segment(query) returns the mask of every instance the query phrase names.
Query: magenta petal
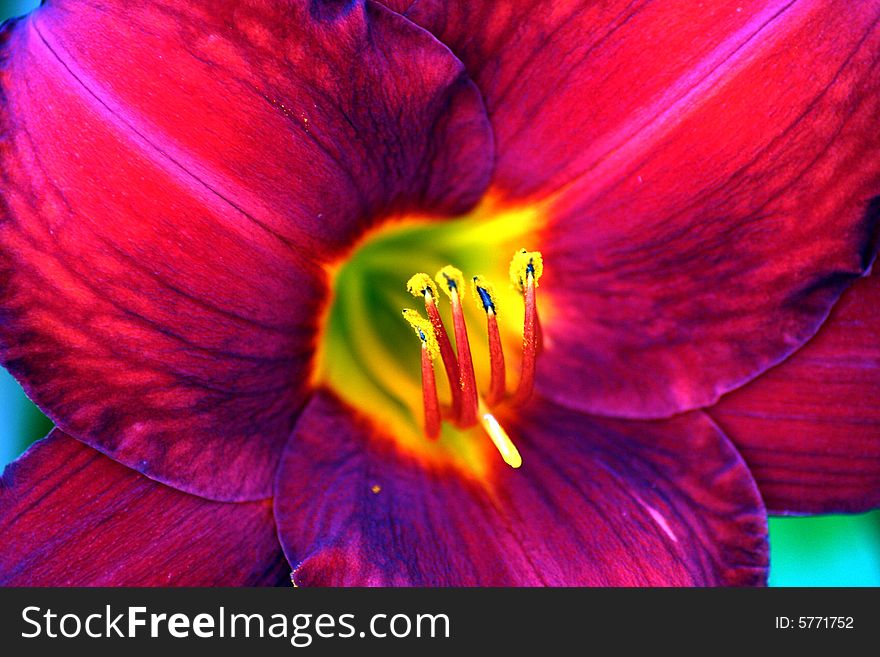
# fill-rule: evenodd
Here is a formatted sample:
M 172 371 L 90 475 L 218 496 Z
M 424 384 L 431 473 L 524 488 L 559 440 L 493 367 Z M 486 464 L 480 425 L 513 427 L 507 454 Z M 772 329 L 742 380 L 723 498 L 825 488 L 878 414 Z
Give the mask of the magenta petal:
M 880 276 L 874 275 L 855 284 L 842 298 L 816 337 L 782 364 L 742 388 L 725 396 L 709 411 L 742 453 L 753 472 L 769 510 L 779 513 L 859 512 L 880 506 L 880 318 Z
M 319 393 L 308 405 L 287 448 L 277 481 L 275 509 L 281 540 L 298 585 L 741 585 L 764 583 L 767 568 L 766 515 L 754 483 L 738 453 L 706 417 L 696 413 L 661 422 L 636 422 L 592 418 L 542 402 L 532 405 L 529 418 L 510 426 L 525 459 L 522 468 L 514 471 L 501 463 L 486 483 L 468 480 L 452 470 L 427 469 L 401 452 L 326 393 Z
M 643 133 L 564 192 L 556 208 L 556 220 L 546 233 L 545 259 L 557 265 L 548 269 L 546 288 L 560 314 L 546 332 L 552 343 L 539 373 L 541 389 L 558 401 L 584 410 L 630 417 L 655 417 L 709 404 L 786 357 L 814 334 L 839 294 L 871 264 L 880 206 L 868 202 L 880 192 L 880 138 L 875 121 L 880 112 L 880 78 L 875 67 L 880 46 L 880 4 L 866 2 L 850 13 L 850 3 L 793 4 L 712 73 L 711 79 L 680 90 L 685 96 L 647 126 Z M 571 369 L 587 371 L 585 377 L 570 377 Z
M 448 213 L 464 211 L 481 195 L 492 165 L 491 135 L 478 92 L 449 51 L 420 29 L 382 7 L 355 2 L 336 15 L 315 2 L 274 3 L 85 2 L 50 1 L 25 19 L 5 27 L 0 40 L 2 215 L 0 222 L 0 359 L 60 427 L 116 459 L 169 485 L 213 499 L 240 500 L 269 497 L 277 461 L 306 394 L 326 276 L 323 266 L 373 221 L 409 209 Z
M 483 94 L 495 133 L 498 153 L 494 181 L 509 196 L 545 195 L 583 176 L 594 178 L 624 164 L 620 160 L 635 162 L 692 112 L 712 121 L 691 137 L 706 149 L 724 141 L 752 141 L 752 152 L 780 133 L 801 112 L 833 82 L 841 91 L 824 100 L 844 105 L 859 100 L 846 95 L 857 90 L 840 65 L 854 66 L 863 74 L 869 74 L 878 6 L 876 2 L 851 3 L 847 0 L 760 0 L 746 4 L 737 0 L 716 0 L 710 7 L 692 3 L 636 3 L 625 0 L 520 0 L 511 3 L 492 0 L 381 0 L 385 4 L 434 34 L 460 58 Z M 739 161 L 722 162 L 720 152 L 701 174 L 722 174 L 739 170 Z M 705 100 L 720 96 L 722 115 L 706 113 Z M 867 61 L 846 61 L 856 44 Z M 700 182 L 678 177 L 683 192 Z M 742 153 L 743 163 L 752 153 Z M 722 155 L 734 155 L 733 147 Z M 701 157 L 700 149 L 689 156 Z
M 878 69 L 880 3 L 827 0 L 689 3 L 653 3 L 568 1 L 419 0 L 391 4 L 444 41 L 465 64 L 484 95 L 496 136 L 498 156 L 494 183 L 505 197 L 530 202 L 550 199 L 548 226 L 530 247 L 542 249 L 548 266 L 542 289 L 554 313 L 545 326 L 548 348 L 538 371 L 540 391 L 561 403 L 589 412 L 626 417 L 660 417 L 706 405 L 783 359 L 813 335 L 839 293 L 867 267 L 878 211 L 868 212 L 869 200 L 880 193 L 880 77 Z
M 218 503 L 179 492 L 118 464 L 89 447 L 56 430 L 8 467 L 0 480 L 0 586 L 213 586 L 276 585 L 289 578 L 289 567 L 279 549 L 270 502 Z

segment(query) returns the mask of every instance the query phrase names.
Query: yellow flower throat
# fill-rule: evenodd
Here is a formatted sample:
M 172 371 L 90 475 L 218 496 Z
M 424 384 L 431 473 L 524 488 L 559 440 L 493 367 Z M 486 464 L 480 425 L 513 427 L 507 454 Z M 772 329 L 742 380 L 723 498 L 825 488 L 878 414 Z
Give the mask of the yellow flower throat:
M 327 387 L 374 424 L 377 439 L 393 440 L 400 449 L 432 466 L 452 466 L 481 479 L 500 459 L 516 469 L 522 462 L 514 436 L 504 430 L 505 416 L 529 399 L 541 337 L 534 294 L 543 269 L 541 254 L 520 248 L 526 241 L 534 242 L 538 218 L 536 209 L 501 210 L 488 201 L 469 216 L 449 222 L 413 219 L 393 221 L 366 236 L 342 261 L 329 270 L 333 296 L 324 318 L 314 372 L 314 384 Z M 511 285 L 492 285 L 510 279 Z

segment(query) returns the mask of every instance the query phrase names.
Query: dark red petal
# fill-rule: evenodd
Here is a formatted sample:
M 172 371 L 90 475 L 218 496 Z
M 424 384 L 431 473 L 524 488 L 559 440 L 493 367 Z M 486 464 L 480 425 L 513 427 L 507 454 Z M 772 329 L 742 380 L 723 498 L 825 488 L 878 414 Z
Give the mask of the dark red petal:
M 584 411 L 629 417 L 656 417 L 709 404 L 785 357 L 810 337 L 848 281 L 865 269 L 875 217 L 866 216 L 867 202 L 880 192 L 880 55 L 880 3 L 847 1 L 667 3 L 452 0 L 418 0 L 395 7 L 439 36 L 462 59 L 483 93 L 495 131 L 498 154 L 495 184 L 509 198 L 530 202 L 550 198 L 549 224 L 531 248 L 541 248 L 549 266 L 541 290 L 545 296 L 547 349 L 540 364 L 538 385 L 543 394 Z
M 270 502 L 224 503 L 208 501 L 159 484 L 113 461 L 85 445 L 56 430 L 8 467 L 0 480 L 0 586 L 234 586 L 274 585 L 284 582 L 291 572 L 279 548 Z
M 510 428 L 525 461 L 519 471 L 500 464 L 484 483 L 464 479 L 457 471 L 428 469 L 406 456 L 326 393 L 318 393 L 306 408 L 285 455 L 276 486 L 276 516 L 283 545 L 297 583 L 317 585 L 665 585 L 762 584 L 765 580 L 767 563 L 766 516 L 752 478 L 735 449 L 704 415 L 692 414 L 666 421 L 640 422 L 591 418 L 542 402 L 530 406 L 530 417 Z
M 465 209 L 480 195 L 491 166 L 491 136 L 479 96 L 450 52 L 418 28 L 382 7 L 352 3 L 335 15 L 332 3 L 73 2 L 51 2 L 3 31 L 0 117 L 3 202 L 0 229 L 0 359 L 60 427 L 118 460 L 174 487 L 215 499 L 239 500 L 269 497 L 277 459 L 305 397 L 325 276 L 322 265 L 380 215 L 416 206 L 452 213 Z
M 780 513 L 860 512 L 880 506 L 880 318 L 880 276 L 874 275 L 855 284 L 841 299 L 816 337 L 782 364 L 742 388 L 723 397 L 709 412 L 740 450 L 750 466 L 770 511 Z

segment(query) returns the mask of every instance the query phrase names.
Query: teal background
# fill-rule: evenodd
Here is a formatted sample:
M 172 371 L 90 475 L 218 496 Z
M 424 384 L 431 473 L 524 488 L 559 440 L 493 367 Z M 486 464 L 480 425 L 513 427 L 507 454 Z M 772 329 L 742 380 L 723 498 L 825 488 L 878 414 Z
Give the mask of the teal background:
M 770 518 L 771 565 L 770 582 L 772 586 L 880 586 L 880 511 L 856 516 L 829 516 L 806 518 Z M 0 468 L 17 457 L 32 442 L 44 436 L 52 425 L 26 397 L 14 379 L 0 367 Z M 0 19 L 25 13 L 40 4 L 38 0 L 0 0 Z

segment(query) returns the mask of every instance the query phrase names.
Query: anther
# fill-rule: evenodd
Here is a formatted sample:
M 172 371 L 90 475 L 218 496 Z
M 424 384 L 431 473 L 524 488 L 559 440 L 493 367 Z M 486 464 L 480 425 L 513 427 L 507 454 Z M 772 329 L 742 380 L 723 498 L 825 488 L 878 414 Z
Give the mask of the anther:
M 486 398 L 486 402 L 489 406 L 493 406 L 502 400 L 505 394 L 505 364 L 502 345 L 497 320 L 497 300 L 492 285 L 486 281 L 484 277 L 478 275 L 472 278 L 472 291 L 476 300 L 486 312 L 491 374 L 489 392 Z
M 465 427 L 471 426 L 477 423 L 478 398 L 474 371 L 465 320 L 461 303 L 461 297 L 464 280 L 462 272 L 451 266 L 445 266 L 435 275 L 435 280 L 440 288 L 449 296 L 451 302 L 459 375 L 459 384 L 461 392 L 461 410 L 458 420 L 460 426 Z
M 451 392 L 453 417 L 457 421 L 461 414 L 462 397 L 458 364 L 446 330 L 436 304 L 437 292 L 433 280 L 425 273 L 417 273 L 411 277 L 407 283 L 407 290 L 414 296 L 423 298 L 428 317 L 433 327 L 440 353 Z
M 534 385 L 536 358 L 540 333 L 536 302 L 536 290 L 540 276 L 543 272 L 543 262 L 541 252 L 531 252 L 521 249 L 512 258 L 509 271 L 511 283 L 523 296 L 525 308 L 523 336 L 523 350 L 520 381 L 511 403 L 515 405 L 522 405 L 530 398 Z
M 439 351 L 432 324 L 421 316 L 416 310 L 404 309 L 401 313 L 414 330 L 421 342 L 421 373 L 422 381 L 425 434 L 432 439 L 437 439 L 440 433 L 441 421 L 440 408 L 437 394 L 433 363 Z

